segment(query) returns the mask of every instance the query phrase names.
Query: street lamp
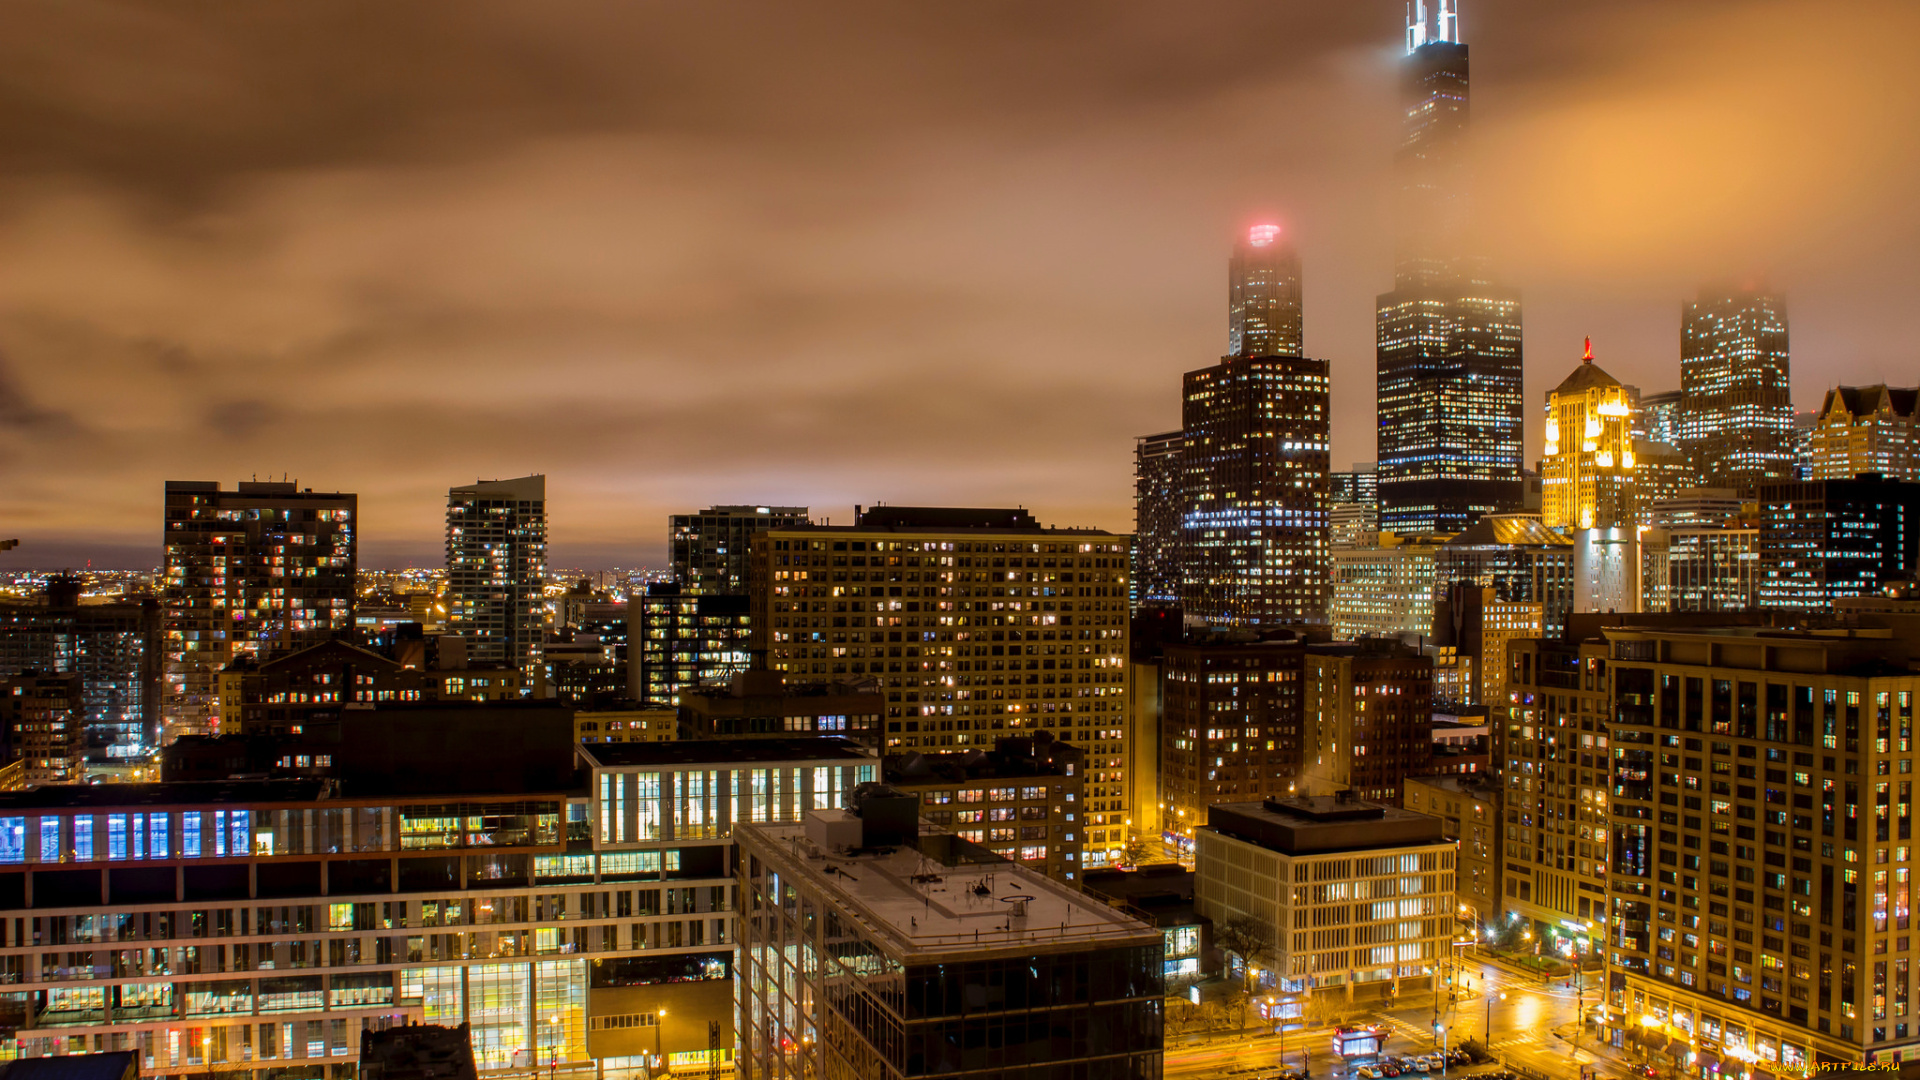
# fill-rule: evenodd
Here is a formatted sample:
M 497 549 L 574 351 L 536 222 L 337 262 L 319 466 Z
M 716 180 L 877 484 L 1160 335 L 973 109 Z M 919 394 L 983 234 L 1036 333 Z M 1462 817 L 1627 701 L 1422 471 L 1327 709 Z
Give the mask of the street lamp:
M 1485 1021 L 1483 1025 L 1483 1039 L 1487 1053 L 1491 1056 L 1492 1052 L 1491 1039 L 1491 1009 L 1494 999 L 1490 986 L 1485 1001 Z M 1507 999 L 1507 993 L 1503 991 L 1498 996 L 1499 1000 L 1503 1001 Z

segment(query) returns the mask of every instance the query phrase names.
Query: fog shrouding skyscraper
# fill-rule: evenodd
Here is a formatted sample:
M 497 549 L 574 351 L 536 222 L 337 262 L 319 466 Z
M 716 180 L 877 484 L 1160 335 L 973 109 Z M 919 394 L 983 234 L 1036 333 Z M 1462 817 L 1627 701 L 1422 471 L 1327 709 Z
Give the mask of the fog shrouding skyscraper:
M 1253 225 L 1245 239 L 1236 245 L 1229 263 L 1230 317 L 1229 354 L 1234 356 L 1303 355 L 1300 260 L 1297 253 L 1276 224 Z
M 1181 604 L 1187 621 L 1215 626 L 1326 621 L 1329 530 L 1328 480 L 1329 470 L 1328 361 L 1293 357 L 1227 357 L 1218 365 L 1185 374 L 1184 441 L 1181 452 Z
M 1523 428 L 1521 314 L 1519 291 L 1492 282 L 1473 240 L 1469 182 L 1469 91 L 1467 46 L 1460 41 L 1454 0 L 1439 0 L 1437 19 L 1429 26 L 1424 3 L 1414 6 L 1401 93 L 1405 130 L 1394 164 L 1398 190 L 1395 288 L 1377 299 L 1377 433 L 1382 529 L 1399 532 L 1456 532 L 1489 512 L 1518 510 L 1523 503 L 1522 462 Z
M 1703 485 L 1751 490 L 1759 484 L 1794 479 L 1795 423 L 1789 388 L 1789 338 L 1784 298 L 1758 290 L 1709 285 L 1684 309 L 1681 333 L 1681 443 Z
M 465 639 L 468 661 L 476 665 L 508 666 L 531 672 L 541 659 L 544 624 L 542 608 L 546 571 L 547 525 L 543 474 L 507 480 L 483 481 L 450 489 L 447 514 L 447 633 Z
M 315 492 L 287 482 L 241 482 L 235 491 L 223 491 L 217 482 L 168 481 L 165 486 L 164 681 L 165 742 L 182 733 L 206 733 L 218 712 L 217 673 L 238 654 L 267 659 L 353 630 L 356 572 L 357 495 Z

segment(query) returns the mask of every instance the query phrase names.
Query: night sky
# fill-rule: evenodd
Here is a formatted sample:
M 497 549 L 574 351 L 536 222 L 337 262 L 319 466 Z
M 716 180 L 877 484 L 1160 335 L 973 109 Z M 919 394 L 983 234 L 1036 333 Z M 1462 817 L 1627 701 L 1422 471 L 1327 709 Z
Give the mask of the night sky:
M 556 565 L 661 565 L 667 513 L 717 502 L 798 503 L 845 522 L 855 502 L 1027 505 L 1045 522 L 1131 530 L 1131 437 L 1177 426 L 1179 377 L 1225 351 L 1225 257 L 1239 230 L 1262 218 L 1282 222 L 1304 257 L 1307 351 L 1333 360 L 1335 467 L 1373 458 L 1373 296 L 1392 285 L 1387 209 L 1404 4 L 1387 2 L 928 4 L 525 3 L 128 3 L 28 0 L 10 6 L 0 53 L 0 534 L 24 541 L 2 566 L 156 565 L 163 481 L 290 478 L 361 495 L 363 565 L 437 564 L 448 485 L 545 471 Z M 1833 382 L 1920 384 L 1912 312 L 1920 309 L 1920 82 L 1911 73 L 1920 9 L 1911 3 L 1462 1 L 1462 34 L 1471 46 L 1485 246 L 1525 299 L 1529 460 L 1539 454 L 1539 403 L 1593 337 L 1598 364 L 1648 391 L 1676 388 L 1679 306 L 1704 279 L 1766 280 L 1789 296 L 1796 406 L 1811 409 Z

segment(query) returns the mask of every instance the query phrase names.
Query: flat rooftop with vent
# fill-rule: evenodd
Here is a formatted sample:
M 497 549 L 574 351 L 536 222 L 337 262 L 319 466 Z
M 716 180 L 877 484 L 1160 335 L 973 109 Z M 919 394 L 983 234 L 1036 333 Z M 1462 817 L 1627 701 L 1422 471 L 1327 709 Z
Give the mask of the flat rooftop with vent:
M 1035 1062 L 1048 1062 L 1062 1076 L 1160 1076 L 1165 940 L 1160 930 L 920 819 L 917 796 L 877 783 L 857 786 L 846 809 L 813 810 L 799 823 L 741 825 L 735 831 L 741 875 L 736 1005 L 743 1022 L 739 1057 L 747 1076 L 856 1075 L 882 1080 L 1014 1074 Z
M 805 823 L 741 826 L 735 833 L 743 842 L 743 858 L 752 852 L 784 867 L 787 874 L 807 879 L 807 892 L 822 892 L 876 929 L 902 958 L 927 963 L 938 953 L 979 954 L 984 950 L 1032 952 L 1037 947 L 1077 948 L 1098 940 L 1121 944 L 1159 944 L 1158 931 L 1100 901 L 916 817 L 906 819 L 911 834 L 894 834 L 867 847 L 859 838 L 863 822 L 850 810 L 811 811 Z

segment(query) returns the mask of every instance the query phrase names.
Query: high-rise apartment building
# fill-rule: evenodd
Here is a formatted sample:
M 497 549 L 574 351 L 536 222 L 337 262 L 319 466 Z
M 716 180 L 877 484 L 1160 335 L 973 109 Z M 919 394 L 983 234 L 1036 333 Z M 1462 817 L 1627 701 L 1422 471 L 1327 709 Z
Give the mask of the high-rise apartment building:
M 1920 389 L 1879 386 L 1841 387 L 1828 391 L 1809 437 L 1808 457 L 1812 480 L 1850 479 L 1865 473 L 1878 473 L 1890 479 L 1920 482 Z
M 752 643 L 750 598 L 745 595 L 688 592 L 680 583 L 648 583 L 643 595 L 635 595 L 629 602 L 630 617 L 636 617 L 637 635 L 630 644 L 628 656 L 639 658 L 629 669 L 630 695 L 637 700 L 677 704 L 681 694 L 707 685 L 725 683 L 748 668 Z
M 1609 666 L 1607 715 L 1614 775 L 1606 801 L 1612 906 L 1608 923 L 1609 996 L 1616 1029 L 1647 1030 L 1697 1061 L 1737 1063 L 1778 1076 L 1812 1074 L 1818 1062 L 1861 1063 L 1912 1057 L 1920 1040 L 1914 1025 L 1912 974 L 1920 964 L 1912 922 L 1914 703 L 1920 692 L 1910 643 L 1879 630 L 1793 631 L 1745 628 L 1667 630 L 1610 628 L 1589 662 Z
M 1599 938 L 1584 931 L 1588 923 L 1604 928 L 1608 906 L 1609 835 L 1613 824 L 1609 812 L 1610 757 L 1607 667 L 1604 648 L 1544 639 L 1519 639 L 1508 644 L 1509 679 L 1504 702 L 1490 710 L 1505 789 L 1505 907 L 1541 927 L 1579 927 L 1583 954 Z
M 1129 547 L 1124 538 L 1099 530 L 1043 528 L 1025 511 L 878 507 L 861 512 L 852 526 L 796 525 L 770 530 L 755 539 L 753 631 L 771 666 L 801 680 L 870 676 L 886 696 L 884 746 L 890 753 L 916 749 L 988 748 L 1001 736 L 1047 730 L 1087 752 L 1088 802 L 1083 809 L 1085 865 L 1103 865 L 1125 845 Z
M 1327 361 L 1294 357 L 1228 357 L 1215 366 L 1186 373 L 1184 384 L 1184 441 L 1182 449 L 1181 605 L 1189 623 L 1229 626 L 1326 621 L 1326 563 L 1328 546 L 1329 382 Z
M 159 603 L 150 599 L 97 604 L 81 602 L 79 580 L 63 575 L 52 578 L 40 602 L 0 605 L 0 676 L 30 671 L 77 674 L 81 680 L 83 741 L 89 763 L 112 766 L 149 756 L 159 743 L 161 716 L 162 621 Z
M 1181 577 L 1181 523 L 1183 509 L 1179 452 L 1184 440 L 1184 432 L 1175 431 L 1136 438 L 1135 458 L 1135 493 L 1136 527 L 1133 542 L 1132 600 L 1135 608 L 1177 604 Z
M 1229 262 L 1229 356 L 1303 356 L 1303 343 L 1300 259 L 1290 240 L 1284 237 L 1279 225 L 1263 224 L 1251 227 L 1247 237 L 1236 245 Z
M 1638 437 L 1651 441 L 1677 445 L 1681 442 L 1683 394 L 1677 390 L 1643 395 L 1639 396 L 1638 413 L 1634 426 Z
M 1405 777 L 1427 773 L 1432 754 L 1433 660 L 1416 648 L 1391 639 L 1370 639 L 1358 642 L 1308 645 L 1303 670 L 1307 743 L 1304 783 L 1314 794 L 1350 793 L 1354 797 L 1399 806 Z
M 1688 453 L 1703 484 L 1750 490 L 1763 483 L 1792 479 L 1794 464 L 1794 415 L 1790 396 L 1788 328 L 1784 298 L 1761 291 L 1709 285 L 1683 311 L 1681 338 L 1681 372 L 1682 394 L 1680 444 Z
M 1435 644 L 1452 653 L 1460 669 L 1457 706 L 1497 707 L 1505 702 L 1509 670 L 1509 648 L 1515 641 L 1543 637 L 1543 608 L 1539 602 L 1504 600 L 1496 589 L 1467 580 L 1448 584 L 1443 600 L 1438 603 L 1432 633 Z
M 1469 184 L 1469 65 L 1452 0 L 1442 0 L 1436 22 L 1429 23 L 1425 4 L 1412 8 L 1401 87 L 1403 138 L 1395 157 L 1397 249 L 1394 290 L 1379 296 L 1377 311 L 1377 432 L 1382 529 L 1396 532 L 1457 532 L 1487 513 L 1520 510 L 1524 504 L 1521 309 L 1518 291 L 1492 281 L 1473 237 Z
M 544 636 L 547 533 L 544 475 L 482 482 L 450 489 L 447 514 L 447 633 L 465 640 L 468 659 L 477 664 L 515 667 L 530 672 L 540 664 Z
M 272 657 L 353 631 L 357 557 L 357 495 L 316 492 L 283 482 L 243 482 L 230 492 L 213 482 L 167 481 L 165 490 L 164 681 L 165 741 L 181 733 L 207 733 L 218 713 L 217 676 L 234 656 Z
M 1760 487 L 1760 607 L 1815 611 L 1827 609 L 1837 598 L 1875 594 L 1890 583 L 1910 579 L 1920 564 L 1920 485 L 1868 476 L 1859 479 L 1770 483 Z
M 725 505 L 710 507 L 697 513 L 670 516 L 670 536 L 674 579 L 688 595 L 744 595 L 750 590 L 751 540 L 755 534 L 766 529 L 808 523 L 807 507 Z
M 1632 432 L 1632 405 L 1627 388 L 1594 364 L 1590 338 L 1580 365 L 1547 396 L 1544 438 L 1542 524 L 1553 530 L 1611 529 L 1632 525 L 1636 522 L 1635 449 Z
M 1191 846 L 1194 829 L 1206 820 L 1206 807 L 1221 802 L 1240 802 L 1291 793 L 1304 764 L 1303 697 L 1303 643 L 1297 640 L 1235 641 L 1222 639 L 1171 646 L 1163 652 L 1164 688 L 1159 771 L 1162 823 L 1168 838 L 1178 845 Z

